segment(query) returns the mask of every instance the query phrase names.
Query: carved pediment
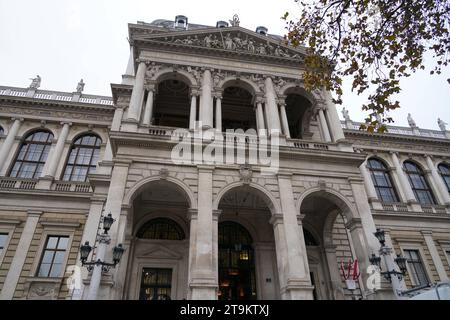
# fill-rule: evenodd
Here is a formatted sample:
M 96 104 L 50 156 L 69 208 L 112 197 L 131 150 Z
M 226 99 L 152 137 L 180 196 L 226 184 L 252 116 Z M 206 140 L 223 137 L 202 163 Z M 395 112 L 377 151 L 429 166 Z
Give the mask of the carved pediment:
M 248 54 L 300 61 L 302 61 L 304 54 L 300 51 L 285 45 L 283 40 L 276 40 L 267 36 L 263 36 L 240 27 L 233 27 L 229 28 L 209 28 L 200 30 L 182 31 L 151 35 L 139 36 L 135 37 L 134 40 L 153 43 L 184 47 L 193 47 L 202 48 L 206 50 L 221 50 L 238 54 Z

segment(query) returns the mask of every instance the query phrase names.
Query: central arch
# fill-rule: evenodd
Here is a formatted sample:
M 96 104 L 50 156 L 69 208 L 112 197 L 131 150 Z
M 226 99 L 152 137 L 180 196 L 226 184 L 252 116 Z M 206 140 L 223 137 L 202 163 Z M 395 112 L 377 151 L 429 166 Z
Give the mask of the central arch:
M 219 299 L 245 300 L 264 299 L 279 299 L 280 295 L 275 238 L 271 217 L 278 212 L 279 207 L 273 196 L 261 186 L 254 184 L 245 184 L 238 182 L 226 187 L 220 191 L 214 203 L 215 208 L 220 212 L 218 224 L 218 268 L 217 272 L 219 287 Z

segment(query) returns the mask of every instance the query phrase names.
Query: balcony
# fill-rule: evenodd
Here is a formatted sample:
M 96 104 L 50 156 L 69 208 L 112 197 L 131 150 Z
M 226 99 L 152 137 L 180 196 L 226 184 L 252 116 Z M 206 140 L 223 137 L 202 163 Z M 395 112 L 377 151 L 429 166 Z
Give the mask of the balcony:
M 71 182 L 55 181 L 50 185 L 50 189 L 46 188 L 39 188 L 39 179 L 24 179 L 4 177 L 5 178 L 0 178 L 0 190 L 49 190 L 59 192 L 82 193 L 90 193 L 93 191 L 91 185 L 86 182 Z

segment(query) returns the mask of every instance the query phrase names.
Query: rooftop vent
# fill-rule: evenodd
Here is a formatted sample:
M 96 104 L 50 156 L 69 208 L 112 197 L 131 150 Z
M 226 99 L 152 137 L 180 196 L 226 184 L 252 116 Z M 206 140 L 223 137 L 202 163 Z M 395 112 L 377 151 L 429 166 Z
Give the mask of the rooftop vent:
M 175 18 L 174 27 L 177 28 L 187 29 L 188 27 L 188 18 L 186 16 L 182 15 L 177 15 Z
M 262 26 L 258 26 L 256 29 L 256 33 L 258 33 L 262 35 L 267 35 L 268 29 L 266 27 Z
M 229 23 L 225 21 L 217 21 L 216 26 L 218 28 L 225 28 L 229 26 Z

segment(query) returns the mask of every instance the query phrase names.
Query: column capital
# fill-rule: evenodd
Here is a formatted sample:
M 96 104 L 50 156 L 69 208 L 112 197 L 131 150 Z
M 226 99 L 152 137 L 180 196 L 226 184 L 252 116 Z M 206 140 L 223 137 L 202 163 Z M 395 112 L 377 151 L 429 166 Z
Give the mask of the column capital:
M 222 210 L 220 209 L 216 209 L 218 210 L 213 210 L 212 212 L 213 216 L 213 220 L 216 221 L 218 221 L 220 217 L 221 213 L 222 215 Z
M 196 220 L 198 217 L 198 209 L 190 208 L 189 207 L 187 214 L 188 221 L 189 220 Z
M 214 171 L 215 167 L 215 166 L 202 165 L 199 165 L 197 166 L 199 173 L 201 172 L 206 173 L 212 173 Z
M 361 218 L 353 217 L 352 219 L 348 221 L 345 225 L 346 228 L 350 230 L 357 228 L 362 228 L 362 222 Z
M 63 121 L 59 123 L 61 124 L 59 125 L 65 126 L 63 125 L 68 125 L 70 127 L 74 124 L 71 122 Z
M 223 97 L 223 92 L 221 91 L 217 91 L 213 93 L 213 97 L 217 99 L 222 99 Z
M 422 230 L 421 233 L 422 235 L 427 236 L 425 235 L 432 236 L 433 233 L 432 230 Z
M 24 122 L 24 118 L 22 117 L 12 117 L 11 120 L 13 121 L 17 121 L 17 120 L 21 122 L 21 123 Z
M 269 223 L 273 225 L 274 227 L 279 224 L 282 224 L 284 222 L 283 219 L 283 214 L 281 213 L 276 213 L 272 215 L 269 221 Z
M 28 210 L 27 213 L 28 217 L 40 217 L 43 213 L 43 211 L 33 210 Z
M 155 83 L 147 83 L 144 85 L 144 89 L 150 92 L 151 90 L 151 92 L 155 92 L 156 91 L 156 87 Z

